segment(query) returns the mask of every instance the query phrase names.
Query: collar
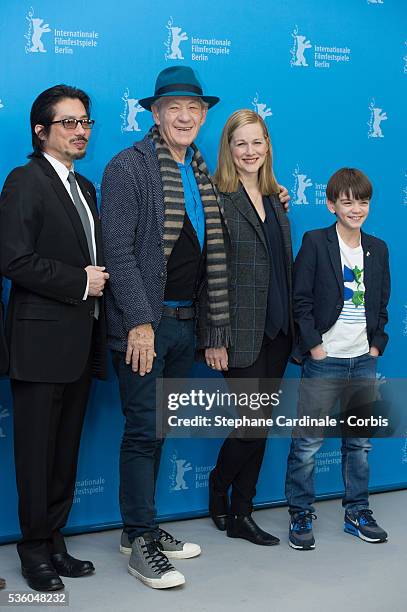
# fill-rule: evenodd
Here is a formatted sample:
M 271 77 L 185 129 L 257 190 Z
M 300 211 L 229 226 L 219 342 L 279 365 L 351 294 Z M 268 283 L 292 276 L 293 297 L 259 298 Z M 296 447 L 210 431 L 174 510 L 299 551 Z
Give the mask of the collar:
M 193 148 L 190 145 L 186 150 L 184 162 L 183 163 L 177 162 L 178 166 L 190 166 L 193 158 L 194 152 Z
M 74 172 L 74 168 L 73 163 L 69 170 L 64 164 L 54 157 L 44 152 L 43 155 L 52 166 L 57 173 L 62 182 L 64 183 L 67 181 L 68 177 L 70 171 Z

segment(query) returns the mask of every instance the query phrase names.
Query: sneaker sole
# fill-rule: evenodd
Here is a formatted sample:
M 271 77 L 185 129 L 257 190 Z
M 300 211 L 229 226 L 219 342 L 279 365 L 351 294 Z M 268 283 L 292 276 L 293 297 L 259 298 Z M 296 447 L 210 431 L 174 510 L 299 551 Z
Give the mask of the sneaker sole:
M 185 584 L 185 577 L 178 572 L 173 572 L 177 574 L 177 575 L 166 578 L 155 579 L 146 577 L 141 574 L 136 570 L 129 565 L 128 568 L 128 572 L 133 576 L 137 578 L 141 581 L 148 586 L 152 588 L 159 589 L 163 589 L 178 586 Z
M 196 557 L 200 555 L 201 553 L 201 548 L 197 545 L 196 548 L 189 551 L 169 551 L 163 550 L 162 552 L 168 557 L 166 558 L 181 559 L 187 559 Z
M 364 541 L 371 543 L 383 543 L 387 541 L 387 537 L 385 538 L 369 538 L 363 534 L 354 526 L 350 524 L 345 524 L 344 529 L 345 532 L 355 536 L 363 540 Z
M 311 545 L 307 546 L 301 546 L 293 544 L 289 539 L 288 543 L 290 547 L 296 550 L 303 550 L 305 551 L 310 550 L 314 550 L 315 548 L 315 543 Z
M 161 551 L 165 554 L 167 558 L 178 559 L 187 559 L 196 557 L 201 554 L 201 549 L 198 545 L 195 550 L 187 552 L 183 551 Z M 120 545 L 120 553 L 127 555 L 131 555 L 132 549 L 124 546 Z

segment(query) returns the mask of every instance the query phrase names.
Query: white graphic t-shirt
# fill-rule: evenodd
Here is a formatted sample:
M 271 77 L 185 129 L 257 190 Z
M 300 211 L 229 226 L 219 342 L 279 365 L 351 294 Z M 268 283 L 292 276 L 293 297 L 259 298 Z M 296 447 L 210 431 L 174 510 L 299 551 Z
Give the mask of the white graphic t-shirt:
M 365 302 L 365 292 L 363 270 L 363 250 L 361 245 L 355 248 L 347 246 L 337 232 L 339 244 L 344 286 L 344 305 L 337 321 L 322 337 L 323 341 L 323 347 L 328 356 L 342 358 L 359 356 L 369 352 L 369 346 L 366 327 Z

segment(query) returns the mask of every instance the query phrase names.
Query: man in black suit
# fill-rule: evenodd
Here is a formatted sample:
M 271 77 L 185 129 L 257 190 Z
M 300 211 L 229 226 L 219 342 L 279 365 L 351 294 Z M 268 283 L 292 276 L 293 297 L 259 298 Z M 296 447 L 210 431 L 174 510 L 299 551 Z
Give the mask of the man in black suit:
M 41 93 L 33 104 L 30 117 L 33 147 L 30 163 L 13 170 L 6 180 L 0 200 L 0 240 L 1 270 L 12 282 L 6 322 L 6 332 L 10 361 L 9 369 L 14 407 L 15 459 L 22 540 L 17 544 L 23 573 L 32 589 L 48 591 L 63 589 L 60 576 L 78 577 L 95 571 L 92 562 L 76 560 L 68 554 L 61 531 L 66 523 L 73 500 L 79 445 L 92 374 L 102 379 L 105 375 L 104 338 L 105 324 L 101 298 L 108 275 L 104 267 L 95 189 L 87 179 L 74 172 L 73 161 L 84 157 L 93 123 L 89 116 L 90 99 L 82 90 L 59 84 Z

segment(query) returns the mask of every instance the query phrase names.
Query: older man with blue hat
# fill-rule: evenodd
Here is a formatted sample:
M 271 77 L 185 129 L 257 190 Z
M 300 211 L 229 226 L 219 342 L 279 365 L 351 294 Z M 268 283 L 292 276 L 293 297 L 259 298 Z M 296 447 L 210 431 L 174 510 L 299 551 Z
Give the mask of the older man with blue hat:
M 124 528 L 121 539 L 120 552 L 130 554 L 128 571 L 152 588 L 167 588 L 185 583 L 185 577 L 171 565 L 169 560 L 195 557 L 202 551 L 197 544 L 184 543 L 158 527 L 155 516 L 155 489 L 163 441 L 156 434 L 156 382 L 163 378 L 186 378 L 193 364 L 195 345 L 195 304 L 201 285 L 206 282 L 208 295 L 206 337 L 202 339 L 202 348 L 207 348 L 212 368 L 226 369 L 230 330 L 226 259 L 221 216 L 216 195 L 206 163 L 194 142 L 210 108 L 220 101 L 218 97 L 206 95 L 191 67 L 177 65 L 167 68 L 157 76 L 154 95 L 140 100 L 140 105 L 153 113 L 154 125 L 143 139 L 116 155 L 106 167 L 102 185 L 102 220 L 106 265 L 110 273 L 110 286 L 106 292 L 108 341 L 113 354 L 113 364 L 118 376 L 125 423 L 120 455 L 120 505 Z
M 158 76 L 153 96 L 140 100 L 141 105 L 152 112 L 154 125 L 143 139 L 116 155 L 106 167 L 102 185 L 102 224 L 107 264 L 111 270 L 111 283 L 107 295 L 108 341 L 113 354 L 113 363 L 118 376 L 125 424 L 120 456 L 120 506 L 124 526 L 120 550 L 130 555 L 128 571 L 152 588 L 166 588 L 183 584 L 185 577 L 171 565 L 169 559 L 195 557 L 202 551 L 198 545 L 177 540 L 158 526 L 155 516 L 155 487 L 163 444 L 156 434 L 156 380 L 162 378 L 187 377 L 193 363 L 195 344 L 194 333 L 195 301 L 199 287 L 204 279 L 208 281 L 208 347 L 214 347 L 214 357 L 226 364 L 230 332 L 227 275 L 221 218 L 215 192 L 203 157 L 193 143 L 206 118 L 207 110 L 219 101 L 218 97 L 206 96 L 193 70 L 185 65 L 164 69 Z

